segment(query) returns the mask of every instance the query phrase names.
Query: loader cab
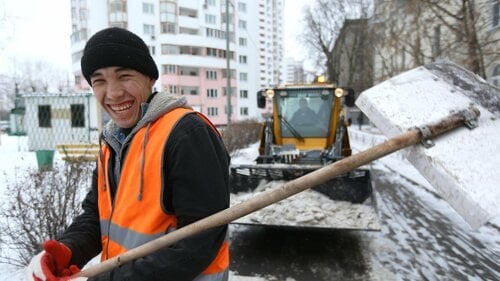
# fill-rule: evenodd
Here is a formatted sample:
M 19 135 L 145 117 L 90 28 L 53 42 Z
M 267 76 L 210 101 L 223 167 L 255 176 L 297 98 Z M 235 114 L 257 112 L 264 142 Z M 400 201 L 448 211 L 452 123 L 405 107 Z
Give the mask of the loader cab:
M 313 89 L 285 89 L 277 90 L 275 94 L 275 102 L 282 138 L 295 138 L 298 134 L 305 138 L 326 138 L 329 130 L 330 121 L 334 102 L 333 95 L 333 89 L 322 88 Z
M 342 122 L 341 116 L 343 106 L 352 106 L 354 102 L 354 91 L 349 88 L 341 88 L 328 84 L 324 84 L 290 85 L 269 89 L 259 91 L 257 95 L 257 103 L 260 108 L 264 108 L 267 102 L 272 101 L 273 105 L 273 144 L 280 145 L 291 144 L 301 149 L 324 149 L 331 145 L 335 140 L 336 130 Z

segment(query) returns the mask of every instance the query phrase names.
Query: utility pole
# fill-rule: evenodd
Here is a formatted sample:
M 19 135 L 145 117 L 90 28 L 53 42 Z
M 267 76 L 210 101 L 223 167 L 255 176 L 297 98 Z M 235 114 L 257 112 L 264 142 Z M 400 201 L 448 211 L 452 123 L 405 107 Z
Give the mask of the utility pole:
M 226 70 L 227 88 L 226 92 L 227 98 L 227 127 L 228 129 L 231 125 L 231 112 L 232 114 L 231 105 L 231 80 L 230 59 L 230 40 L 229 19 L 230 21 L 229 14 L 229 8 L 230 0 L 226 0 Z

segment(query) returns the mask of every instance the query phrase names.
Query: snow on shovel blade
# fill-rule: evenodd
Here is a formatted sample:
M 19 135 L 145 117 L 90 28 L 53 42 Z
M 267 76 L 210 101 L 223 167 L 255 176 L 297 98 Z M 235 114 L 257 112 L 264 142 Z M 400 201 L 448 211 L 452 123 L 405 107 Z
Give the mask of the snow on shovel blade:
M 434 139 L 435 146 L 427 148 L 421 145 L 406 148 L 403 152 L 409 161 L 433 186 L 444 199 L 474 228 L 478 227 L 500 215 L 498 205 L 500 197 L 500 116 L 500 91 L 474 74 L 451 62 L 440 62 L 416 68 L 385 81 L 361 93 L 356 104 L 387 137 L 392 137 L 408 130 L 416 125 L 425 124 L 439 119 L 453 111 L 459 111 L 467 108 L 472 104 L 480 110 L 480 116 L 477 122 L 478 127 L 471 130 L 464 129 L 451 132 Z

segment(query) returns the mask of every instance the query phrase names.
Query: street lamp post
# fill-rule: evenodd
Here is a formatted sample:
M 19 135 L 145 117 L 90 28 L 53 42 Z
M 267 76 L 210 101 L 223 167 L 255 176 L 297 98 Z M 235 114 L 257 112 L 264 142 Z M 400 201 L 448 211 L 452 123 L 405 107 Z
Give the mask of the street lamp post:
M 226 0 L 226 69 L 227 83 L 226 87 L 227 87 L 226 93 L 227 97 L 227 127 L 228 129 L 231 125 L 231 115 L 232 111 L 231 106 L 231 80 L 230 59 L 230 44 L 229 15 L 229 8 L 230 0 Z

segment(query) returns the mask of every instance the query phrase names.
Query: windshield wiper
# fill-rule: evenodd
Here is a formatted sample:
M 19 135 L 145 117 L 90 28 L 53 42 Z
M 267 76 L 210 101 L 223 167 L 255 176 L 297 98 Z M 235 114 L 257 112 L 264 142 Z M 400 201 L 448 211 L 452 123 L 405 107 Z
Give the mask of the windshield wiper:
M 301 141 L 302 142 L 304 141 L 304 137 L 286 120 L 280 113 L 278 116 L 281 121 L 283 121 L 283 122 L 289 130 L 290 130 L 294 137 L 295 137 Z

